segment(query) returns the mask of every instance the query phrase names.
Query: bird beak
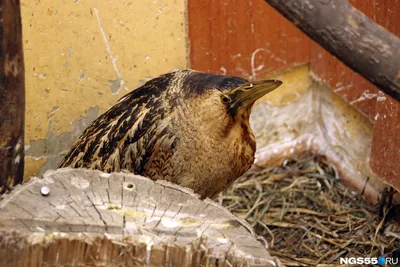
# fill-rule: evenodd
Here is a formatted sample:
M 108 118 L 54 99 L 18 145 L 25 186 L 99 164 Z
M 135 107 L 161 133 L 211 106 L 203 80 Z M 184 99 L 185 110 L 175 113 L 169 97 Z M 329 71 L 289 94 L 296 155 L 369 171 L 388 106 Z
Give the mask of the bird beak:
M 236 110 L 242 107 L 247 107 L 252 104 L 257 100 L 280 86 L 282 82 L 278 80 L 263 80 L 259 81 L 255 81 L 246 83 L 233 90 L 228 94 L 232 101 L 230 105 L 230 109 Z

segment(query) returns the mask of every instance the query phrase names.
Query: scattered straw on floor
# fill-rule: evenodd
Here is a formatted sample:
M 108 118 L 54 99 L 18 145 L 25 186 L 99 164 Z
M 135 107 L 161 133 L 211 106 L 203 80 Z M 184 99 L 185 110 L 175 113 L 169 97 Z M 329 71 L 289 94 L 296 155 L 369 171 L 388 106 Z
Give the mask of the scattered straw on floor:
M 255 229 L 258 234 L 263 236 L 268 240 L 270 254 L 279 258 L 285 266 L 316 266 L 320 264 L 339 264 L 339 257 L 360 257 L 397 256 L 400 250 L 400 226 L 388 218 L 379 216 L 376 208 L 368 206 L 361 198 L 340 183 L 335 168 L 320 158 L 313 157 L 298 161 L 287 161 L 279 167 L 266 167 L 259 171 L 250 173 L 236 181 L 230 189 L 219 196 L 218 201 L 236 215 L 247 220 Z

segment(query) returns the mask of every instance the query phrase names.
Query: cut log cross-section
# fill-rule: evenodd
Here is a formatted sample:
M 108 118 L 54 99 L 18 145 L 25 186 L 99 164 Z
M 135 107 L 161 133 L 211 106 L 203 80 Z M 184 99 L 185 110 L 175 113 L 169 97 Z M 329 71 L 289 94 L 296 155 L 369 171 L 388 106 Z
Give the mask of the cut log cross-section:
M 107 174 L 99 171 L 67 168 L 46 172 L 43 179 L 33 178 L 29 183 L 18 186 L 0 202 L 0 266 L 48 266 L 107 266 L 244 266 L 277 266 L 276 262 L 268 253 L 262 242 L 258 241 L 249 225 L 234 216 L 228 211 L 209 199 L 201 200 L 191 191 L 169 183 L 160 181 L 155 182 L 149 179 L 127 173 L 119 173 Z

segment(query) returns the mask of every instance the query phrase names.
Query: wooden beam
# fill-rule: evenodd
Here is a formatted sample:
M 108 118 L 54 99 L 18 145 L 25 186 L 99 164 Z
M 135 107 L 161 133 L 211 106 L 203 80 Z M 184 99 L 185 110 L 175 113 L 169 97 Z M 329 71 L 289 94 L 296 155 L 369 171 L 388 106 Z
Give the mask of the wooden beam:
M 24 76 L 24 66 L 22 44 L 22 32 L 19 0 L 5 0 L 0 2 L 0 195 L 15 185 L 22 182 L 23 178 L 24 162 L 24 127 L 25 99 Z
M 367 17 L 349 4 L 347 0 L 317 0 L 309 1 L 287 0 L 264 0 L 282 14 L 310 37 L 352 69 L 360 74 L 374 84 L 384 92 L 400 102 L 400 39 L 396 36 Z

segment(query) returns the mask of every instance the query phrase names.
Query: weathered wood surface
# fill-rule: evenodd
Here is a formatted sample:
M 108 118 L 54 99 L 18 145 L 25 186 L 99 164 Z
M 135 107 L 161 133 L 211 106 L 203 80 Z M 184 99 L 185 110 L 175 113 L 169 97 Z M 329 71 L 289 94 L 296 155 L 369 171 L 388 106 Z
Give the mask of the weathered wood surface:
M 22 45 L 22 34 L 20 10 L 20 0 L 6 0 L 0 2 L 0 195 L 6 191 L 11 186 L 22 182 L 24 166 L 24 126 L 25 108 L 24 67 Z
M 127 173 L 106 174 L 99 171 L 67 168 L 45 172 L 43 179 L 34 178 L 26 184 L 18 186 L 0 202 L 0 266 L 166 266 L 278 266 L 267 251 L 265 245 L 258 241 L 248 224 L 238 219 L 225 209 L 209 199 L 202 201 L 191 191 L 164 181 L 153 182 L 149 179 Z M 46 185 L 50 190 L 49 195 L 43 196 L 40 191 Z
M 291 21 L 305 33 L 352 69 L 360 74 L 378 87 L 387 94 L 400 101 L 400 49 L 400 39 L 389 31 L 375 23 L 370 19 L 349 4 L 348 0 L 320 0 L 308 1 L 286 0 L 264 0 Z

